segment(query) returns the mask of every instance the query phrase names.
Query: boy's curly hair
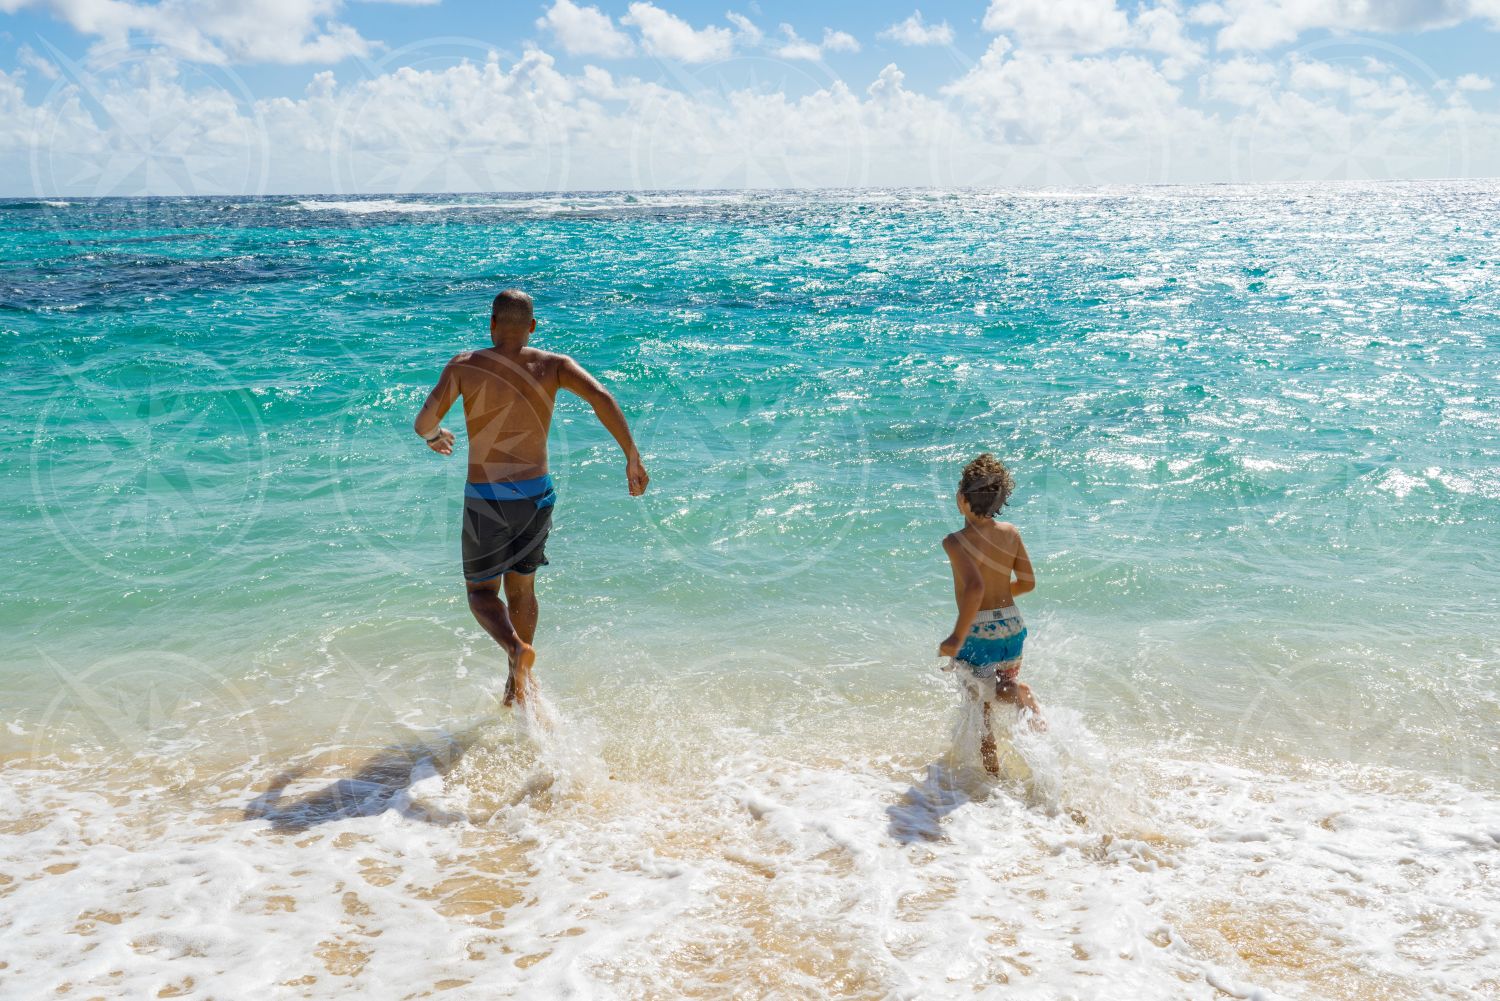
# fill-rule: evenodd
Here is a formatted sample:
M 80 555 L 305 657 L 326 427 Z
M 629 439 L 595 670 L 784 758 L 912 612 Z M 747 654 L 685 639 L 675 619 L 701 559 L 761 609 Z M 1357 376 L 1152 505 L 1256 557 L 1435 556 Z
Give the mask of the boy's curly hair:
M 1008 469 L 990 453 L 982 453 L 964 468 L 958 489 L 975 515 L 985 517 L 994 517 L 1008 501 L 1014 489 L 1014 478 Z

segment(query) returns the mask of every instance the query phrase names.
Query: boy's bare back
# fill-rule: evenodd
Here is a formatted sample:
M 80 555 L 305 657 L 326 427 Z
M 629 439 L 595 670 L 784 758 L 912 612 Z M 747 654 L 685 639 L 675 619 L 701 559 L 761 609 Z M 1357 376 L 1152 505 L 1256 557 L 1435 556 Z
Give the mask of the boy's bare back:
M 972 562 L 979 572 L 984 586 L 980 609 L 1002 608 L 1014 604 L 1012 580 L 1033 580 L 1033 570 L 1018 529 L 1009 522 L 985 521 L 968 524 L 948 537 Z

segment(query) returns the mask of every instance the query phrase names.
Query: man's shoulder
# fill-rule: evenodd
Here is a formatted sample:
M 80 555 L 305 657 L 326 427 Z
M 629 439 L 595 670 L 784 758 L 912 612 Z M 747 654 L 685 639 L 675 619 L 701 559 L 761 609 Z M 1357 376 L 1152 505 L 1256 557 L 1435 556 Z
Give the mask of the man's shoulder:
M 552 366 L 556 366 L 573 361 L 568 355 L 560 353 L 527 346 L 523 350 L 527 358 Z
M 462 365 L 471 361 L 476 353 L 473 349 L 457 352 L 449 361 L 448 365 Z
M 559 385 L 569 372 L 577 368 L 577 363 L 568 355 L 561 353 L 532 348 L 527 346 L 525 358 L 533 371 L 551 380 L 558 380 Z

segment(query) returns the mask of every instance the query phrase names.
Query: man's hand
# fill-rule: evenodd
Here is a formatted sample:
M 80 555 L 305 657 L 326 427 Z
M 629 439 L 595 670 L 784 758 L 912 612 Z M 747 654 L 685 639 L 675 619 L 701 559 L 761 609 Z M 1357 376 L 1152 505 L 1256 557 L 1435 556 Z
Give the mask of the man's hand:
M 955 634 L 951 634 L 940 643 L 938 650 L 938 656 L 950 658 L 956 657 L 962 645 L 962 638 Z
M 645 491 L 649 482 L 649 477 L 645 468 L 638 455 L 630 457 L 627 462 L 627 479 L 630 496 L 641 496 Z
M 429 448 L 442 455 L 447 456 L 452 454 L 455 441 L 455 435 L 445 428 L 440 428 L 436 436 L 427 443 Z

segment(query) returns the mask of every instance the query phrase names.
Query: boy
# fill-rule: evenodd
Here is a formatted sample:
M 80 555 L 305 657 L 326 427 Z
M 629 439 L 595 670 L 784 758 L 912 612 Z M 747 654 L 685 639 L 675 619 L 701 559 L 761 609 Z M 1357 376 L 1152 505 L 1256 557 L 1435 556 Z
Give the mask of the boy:
M 1013 598 L 1035 589 L 1034 571 L 1019 532 L 1013 524 L 995 521 L 995 515 L 1006 504 L 1014 488 L 1013 476 L 992 454 L 983 453 L 964 468 L 956 497 L 957 506 L 965 521 L 965 526 L 942 541 L 952 569 L 958 614 L 954 630 L 939 646 L 939 657 L 957 658 L 956 668 L 971 672 L 983 705 L 983 733 L 980 750 L 986 770 L 997 775 L 999 770 L 991 721 L 991 705 L 997 701 L 1008 702 L 1029 713 L 1033 728 L 1043 728 L 1038 706 L 1028 686 L 1017 681 L 1027 631 Z

